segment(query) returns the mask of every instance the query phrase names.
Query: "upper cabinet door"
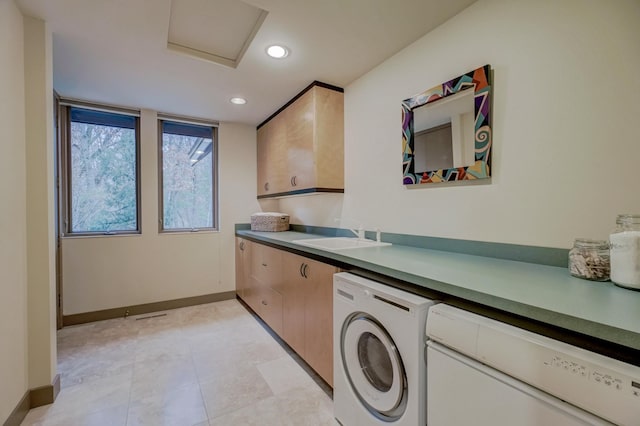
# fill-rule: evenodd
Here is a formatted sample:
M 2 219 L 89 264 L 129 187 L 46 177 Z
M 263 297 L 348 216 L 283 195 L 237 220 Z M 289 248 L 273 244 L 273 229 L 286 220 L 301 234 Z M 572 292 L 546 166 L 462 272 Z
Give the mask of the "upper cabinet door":
M 315 86 L 314 107 L 314 148 L 317 180 L 316 185 L 321 188 L 344 188 L 344 93 L 335 91 Z
M 258 196 L 267 194 L 270 186 L 269 183 L 269 157 L 268 150 L 269 152 L 270 132 L 271 127 L 267 124 L 257 130 L 257 192 Z
M 278 115 L 271 120 L 259 129 L 257 135 L 257 174 L 258 178 L 257 187 L 257 192 L 258 196 L 275 194 L 281 192 L 287 180 L 287 155 L 286 151 L 287 139 L 287 122 L 285 117 Z
M 290 191 L 292 191 L 314 187 L 316 181 L 315 177 L 314 146 L 314 129 L 315 125 L 314 102 L 315 88 L 308 91 L 287 108 L 283 113 L 287 123 L 287 169 L 289 177 Z
M 344 184 L 344 98 L 342 89 L 325 87 L 317 82 L 303 91 L 292 103 L 258 128 L 258 198 L 318 192 L 343 192 Z

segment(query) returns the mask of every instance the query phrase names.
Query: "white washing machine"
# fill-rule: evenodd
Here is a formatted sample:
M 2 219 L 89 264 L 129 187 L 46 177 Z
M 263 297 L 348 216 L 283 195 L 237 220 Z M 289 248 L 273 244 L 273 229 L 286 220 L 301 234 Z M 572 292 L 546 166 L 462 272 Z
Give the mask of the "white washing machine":
M 334 418 L 344 426 L 388 425 L 393 426 L 422 426 L 426 424 L 426 365 L 424 361 L 425 337 L 424 332 L 428 308 L 432 305 L 433 301 L 348 273 L 334 274 L 334 314 L 333 318 L 334 354 Z

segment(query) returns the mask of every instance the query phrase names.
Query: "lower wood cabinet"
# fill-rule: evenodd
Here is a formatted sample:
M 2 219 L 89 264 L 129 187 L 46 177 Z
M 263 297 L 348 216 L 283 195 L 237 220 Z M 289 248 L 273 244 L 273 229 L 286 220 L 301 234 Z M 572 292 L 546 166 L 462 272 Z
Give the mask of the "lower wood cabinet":
M 282 336 L 283 328 L 283 298 L 281 294 L 269 287 L 262 287 L 258 289 L 258 297 L 260 305 L 257 312 L 261 317 L 278 335 Z
M 329 384 L 333 386 L 333 344 L 332 331 L 333 303 L 333 275 L 339 268 L 281 250 L 245 240 L 241 238 L 236 238 L 236 285 L 238 295 Z
M 236 279 L 236 292 L 242 299 L 246 301 L 246 292 L 249 285 L 251 260 L 250 257 L 251 243 L 241 238 L 236 238 L 235 251 L 235 257 L 236 261 L 235 265 Z
M 283 338 L 324 380 L 333 385 L 333 324 L 332 320 L 333 274 L 339 271 L 336 267 L 293 254 L 284 252 L 283 257 L 283 276 L 280 288 L 283 296 Z
M 283 319 L 282 310 L 283 303 L 281 294 L 275 289 L 281 281 L 282 273 L 282 258 L 281 251 L 267 246 L 244 240 L 245 250 L 249 250 L 250 255 L 248 265 L 243 265 L 248 279 L 245 284 L 243 300 L 278 334 L 282 334 Z

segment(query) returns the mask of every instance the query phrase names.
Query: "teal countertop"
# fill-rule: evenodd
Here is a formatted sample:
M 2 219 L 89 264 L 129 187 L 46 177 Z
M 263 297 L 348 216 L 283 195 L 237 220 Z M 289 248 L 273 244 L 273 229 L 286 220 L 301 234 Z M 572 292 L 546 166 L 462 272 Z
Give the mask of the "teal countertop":
M 399 245 L 335 251 L 317 249 L 298 245 L 293 240 L 312 238 L 321 238 L 327 236 L 296 232 L 261 232 L 237 229 L 236 235 L 332 260 L 366 270 L 427 289 L 569 330 L 640 351 L 640 292 L 617 287 L 610 282 L 594 282 L 572 277 L 565 268 Z

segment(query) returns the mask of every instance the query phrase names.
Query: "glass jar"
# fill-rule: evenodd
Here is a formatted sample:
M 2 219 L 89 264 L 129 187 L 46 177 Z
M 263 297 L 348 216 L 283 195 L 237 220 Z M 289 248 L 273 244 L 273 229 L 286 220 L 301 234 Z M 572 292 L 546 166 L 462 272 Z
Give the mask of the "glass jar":
M 623 214 L 617 216 L 616 225 L 616 229 L 610 236 L 610 243 L 611 279 L 616 285 L 634 289 L 640 289 L 640 215 L 636 214 Z
M 580 278 L 596 281 L 605 281 L 609 280 L 610 268 L 609 245 L 607 241 L 579 238 L 574 241 L 574 246 L 569 252 L 569 270 L 571 275 Z

